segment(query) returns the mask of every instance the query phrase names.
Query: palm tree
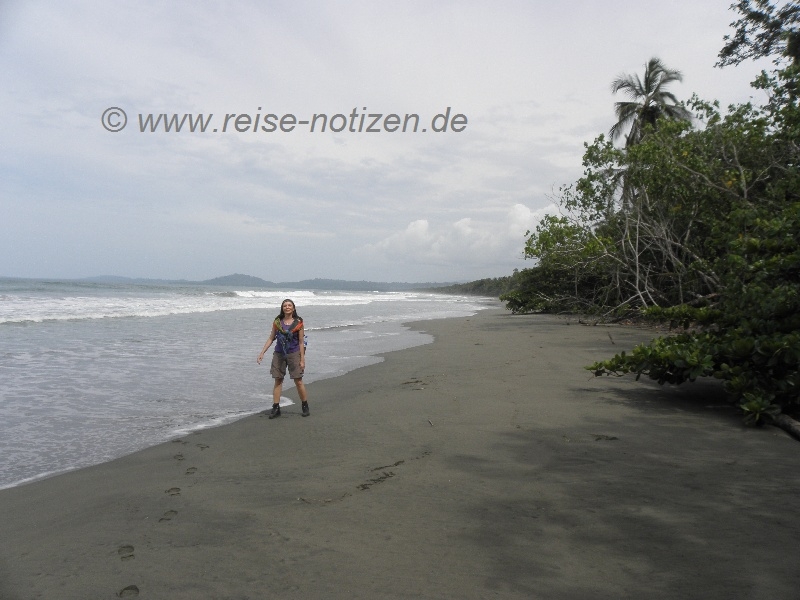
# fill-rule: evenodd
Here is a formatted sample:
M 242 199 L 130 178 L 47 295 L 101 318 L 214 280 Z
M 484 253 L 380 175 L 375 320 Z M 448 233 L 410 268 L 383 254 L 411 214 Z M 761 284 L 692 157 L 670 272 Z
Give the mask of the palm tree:
M 615 103 L 615 110 L 618 120 L 610 130 L 612 140 L 619 138 L 629 128 L 626 138 L 626 148 L 641 142 L 647 124 L 655 127 L 659 118 L 665 118 L 681 120 L 691 120 L 691 113 L 679 104 L 674 95 L 665 89 L 670 83 L 683 80 L 680 71 L 667 69 L 659 59 L 654 57 L 646 64 L 643 81 L 636 75 L 621 75 L 611 83 L 612 92 L 624 91 L 632 101 Z

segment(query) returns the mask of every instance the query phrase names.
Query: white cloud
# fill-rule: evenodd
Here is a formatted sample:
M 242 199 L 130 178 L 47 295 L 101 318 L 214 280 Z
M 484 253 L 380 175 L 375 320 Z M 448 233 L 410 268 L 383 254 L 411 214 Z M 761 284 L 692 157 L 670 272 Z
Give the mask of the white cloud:
M 71 277 L 104 274 L 203 279 L 223 274 L 222 269 L 287 281 L 297 274 L 361 279 L 452 280 L 504 275 L 519 265 L 524 233 L 551 202 L 551 191 L 580 177 L 583 143 L 608 130 L 614 116 L 609 84 L 620 72 L 638 72 L 653 54 L 685 73 L 685 83 L 673 89 L 681 99 L 696 91 L 725 105 L 753 94 L 748 84 L 762 64 L 721 70 L 712 67 L 733 16 L 724 3 L 670 2 L 506 2 L 501 9 L 484 0 L 385 3 L 327 0 L 315 3 L 243 0 L 230 4 L 120 0 L 110 5 L 100 0 L 4 0 L 0 10 L 0 114 L 0 275 Z M 468 116 L 469 124 L 463 133 L 248 133 L 193 135 L 136 132 L 137 113 L 257 113 L 349 113 L 353 108 L 385 113 L 419 113 L 423 120 L 449 107 Z M 100 114 L 111 105 L 129 111 L 128 129 L 110 134 L 100 126 Z M 292 264 L 262 257 L 284 234 L 293 237 Z
M 514 204 L 501 213 L 484 214 L 462 218 L 456 221 L 431 224 L 428 219 L 418 219 L 411 222 L 402 230 L 394 233 L 377 243 L 357 248 L 353 254 L 376 261 L 381 261 L 403 271 L 411 272 L 422 267 L 456 266 L 460 269 L 472 269 L 485 272 L 489 269 L 506 268 L 501 272 L 497 272 L 495 276 L 509 274 L 521 257 L 526 231 L 533 229 L 538 221 L 546 214 L 557 214 L 555 203 L 534 211 L 522 204 Z

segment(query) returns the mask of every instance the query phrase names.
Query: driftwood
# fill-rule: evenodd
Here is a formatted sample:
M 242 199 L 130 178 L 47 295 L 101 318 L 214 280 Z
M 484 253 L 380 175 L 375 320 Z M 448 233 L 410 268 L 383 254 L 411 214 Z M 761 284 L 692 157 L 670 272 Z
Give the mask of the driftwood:
M 800 423 L 786 414 L 780 414 L 773 419 L 773 423 L 788 433 L 797 440 L 800 440 Z

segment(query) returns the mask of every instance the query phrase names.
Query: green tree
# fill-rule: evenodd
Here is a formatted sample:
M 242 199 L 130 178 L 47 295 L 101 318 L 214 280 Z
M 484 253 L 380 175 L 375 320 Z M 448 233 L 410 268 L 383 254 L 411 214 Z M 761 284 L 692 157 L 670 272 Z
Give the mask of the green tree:
M 666 89 L 671 83 L 683 81 L 680 71 L 669 69 L 656 57 L 649 59 L 642 78 L 635 74 L 622 75 L 613 81 L 611 87 L 613 93 L 624 92 L 631 100 L 614 103 L 617 120 L 609 132 L 612 140 L 616 140 L 627 131 L 626 146 L 635 145 L 641 141 L 648 125 L 655 128 L 659 119 L 689 120 L 692 114 L 679 104 L 675 96 Z
M 695 301 L 648 307 L 643 314 L 658 320 L 684 324 L 686 332 L 664 337 L 588 367 L 597 375 L 643 374 L 662 383 L 678 384 L 701 377 L 719 378 L 750 424 L 778 418 L 781 411 L 794 410 L 800 402 L 800 171 L 800 152 L 794 140 L 785 138 L 785 130 L 775 127 L 767 111 L 743 106 L 698 132 L 692 132 L 659 153 L 662 157 L 672 155 L 677 167 L 690 175 L 688 182 L 699 211 L 696 220 L 701 243 L 692 250 L 698 257 L 697 266 L 716 276 L 708 294 L 698 295 Z M 691 140 L 696 152 L 686 152 L 684 142 Z
M 717 66 L 737 65 L 744 60 L 762 58 L 773 56 L 777 65 L 786 59 L 795 64 L 800 63 L 800 5 L 795 1 L 788 2 L 779 8 L 766 0 L 740 0 L 730 7 L 738 12 L 742 17 L 730 25 L 735 28 L 735 33 L 724 37 L 726 44 L 719 53 Z
M 693 99 L 689 104 L 702 128 L 683 121 L 663 119 L 636 144 L 618 150 L 601 135 L 584 153 L 584 177 L 561 192 L 562 217 L 542 221 L 526 242 L 526 256 L 539 260 L 516 289 L 505 295 L 512 310 L 582 311 L 611 316 L 626 311 L 684 326 L 684 332 L 664 337 L 588 367 L 597 375 L 643 374 L 662 383 L 680 384 L 701 377 L 717 377 L 751 424 L 771 419 L 790 430 L 785 413 L 800 410 L 800 143 L 800 110 L 794 90 L 798 69 L 795 64 L 761 76 L 756 85 L 771 92 L 765 107 L 735 106 L 722 115 L 717 105 Z M 630 202 L 621 202 L 617 181 L 621 171 L 635 194 Z
M 733 24 L 738 30 L 720 54 L 720 65 L 735 64 L 747 58 L 779 55 L 776 65 L 789 64 L 769 75 L 762 73 L 753 86 L 769 91 L 769 100 L 761 110 L 747 105 L 735 107 L 723 118 L 708 107 L 709 123 L 705 130 L 684 136 L 699 142 L 694 153 L 667 151 L 662 154 L 675 157 L 677 166 L 695 177 L 691 196 L 704 195 L 704 211 L 697 221 L 705 221 L 701 259 L 716 275 L 715 292 L 703 298 L 703 304 L 682 303 L 647 308 L 645 314 L 657 319 L 684 323 L 685 332 L 657 340 L 588 367 L 597 375 L 644 374 L 662 383 L 678 384 L 701 377 L 720 378 L 726 391 L 744 413 L 746 422 L 754 424 L 772 420 L 800 439 L 800 425 L 782 413 L 796 413 L 800 408 L 800 145 L 800 111 L 797 100 L 798 52 L 798 6 L 794 1 L 779 9 L 762 0 L 745 0 L 732 6 L 744 16 Z
M 597 293 L 602 295 L 607 286 L 603 279 L 606 271 L 596 264 L 604 260 L 605 252 L 602 246 L 587 228 L 564 216 L 545 215 L 533 232 L 527 232 L 529 236 L 525 249 L 525 257 L 539 261 L 534 269 L 525 269 L 518 273 L 515 287 L 499 297 L 513 313 L 541 311 L 572 311 L 592 312 L 595 305 L 604 304 L 603 300 L 596 298 Z

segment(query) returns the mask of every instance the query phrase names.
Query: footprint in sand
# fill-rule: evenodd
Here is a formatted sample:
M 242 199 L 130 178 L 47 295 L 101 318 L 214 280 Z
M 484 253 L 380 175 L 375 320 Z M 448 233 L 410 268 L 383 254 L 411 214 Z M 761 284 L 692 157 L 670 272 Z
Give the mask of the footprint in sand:
M 175 459 L 179 461 L 180 461 L 184 460 L 184 456 L 180 453 L 174 456 L 174 460 Z
M 203 444 L 196 444 L 196 445 L 201 451 L 206 449 L 210 446 Z
M 130 585 L 122 589 L 117 595 L 121 598 L 135 597 L 139 595 L 139 591 L 138 587 L 134 585 Z
M 167 490 L 165 490 L 165 493 L 172 496 L 180 495 L 181 489 L 177 487 L 174 487 Z
M 173 510 L 167 510 L 159 520 L 159 522 L 168 521 L 170 520 L 178 514 L 177 511 Z
M 185 445 L 189 443 L 181 439 L 176 439 L 178 440 L 173 440 L 172 443 L 179 443 Z
M 118 548 L 118 553 L 122 561 L 130 560 L 135 558 L 134 553 L 134 547 L 130 545 L 124 545 Z
M 197 470 L 197 468 L 195 467 L 191 467 L 186 470 L 185 474 L 188 475 L 194 474 Z

